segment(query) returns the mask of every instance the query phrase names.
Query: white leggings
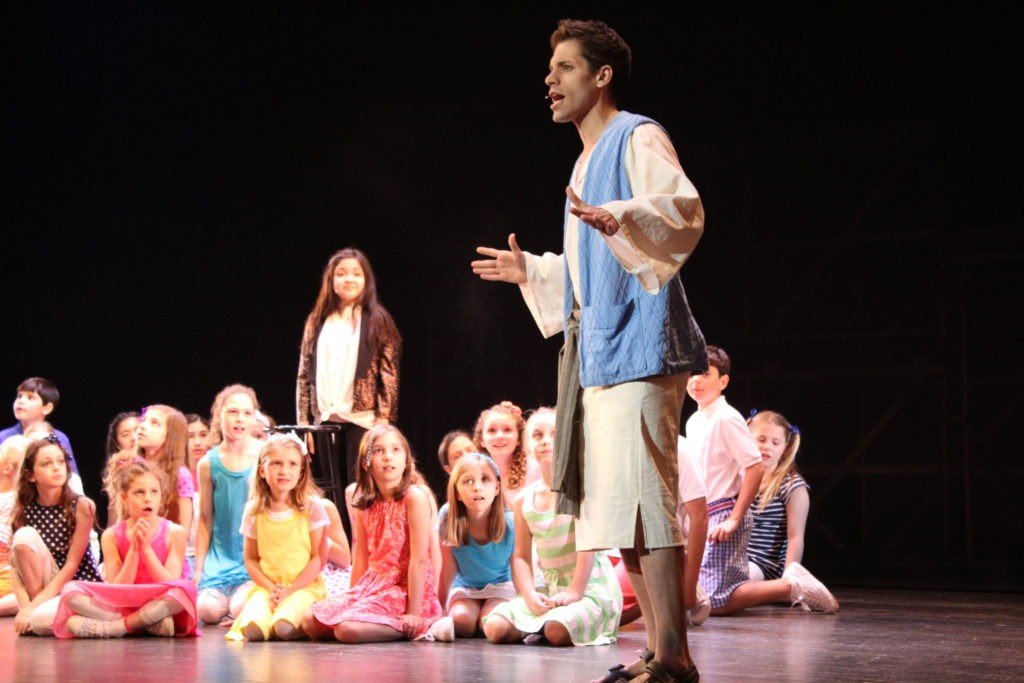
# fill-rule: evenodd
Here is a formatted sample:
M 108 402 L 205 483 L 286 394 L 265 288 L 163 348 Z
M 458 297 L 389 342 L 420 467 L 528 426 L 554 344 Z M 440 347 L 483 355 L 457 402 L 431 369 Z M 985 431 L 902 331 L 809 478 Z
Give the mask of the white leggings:
M 244 607 L 246 598 L 254 584 L 250 580 L 237 586 L 221 588 L 207 588 L 199 591 L 196 604 L 198 617 L 205 624 L 216 624 L 228 617 L 234 619 L 239 615 Z
M 11 561 L 12 579 L 16 578 L 24 586 L 22 570 L 19 565 L 18 548 L 24 548 L 35 554 L 40 565 L 40 573 L 44 578 L 44 585 L 48 584 L 57 575 L 59 568 L 42 538 L 34 527 L 25 526 L 18 529 L 14 534 L 11 540 Z M 53 626 L 60 598 L 58 595 L 35 607 L 30 617 L 30 629 L 34 634 L 42 636 L 49 636 L 53 634 Z

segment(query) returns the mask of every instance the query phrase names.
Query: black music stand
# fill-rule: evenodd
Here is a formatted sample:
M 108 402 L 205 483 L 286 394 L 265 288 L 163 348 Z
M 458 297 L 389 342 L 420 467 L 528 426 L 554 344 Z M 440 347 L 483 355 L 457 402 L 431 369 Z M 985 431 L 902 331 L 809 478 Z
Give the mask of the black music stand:
M 313 447 L 310 451 L 311 469 L 315 483 L 324 491 L 324 495 L 335 503 L 349 539 L 352 539 L 345 498 L 345 489 L 348 483 L 345 468 L 346 457 L 344 451 L 344 443 L 336 437 L 343 427 L 335 424 L 322 424 L 320 425 L 279 425 L 270 429 L 271 432 L 293 433 L 301 438 L 308 434 L 313 434 Z

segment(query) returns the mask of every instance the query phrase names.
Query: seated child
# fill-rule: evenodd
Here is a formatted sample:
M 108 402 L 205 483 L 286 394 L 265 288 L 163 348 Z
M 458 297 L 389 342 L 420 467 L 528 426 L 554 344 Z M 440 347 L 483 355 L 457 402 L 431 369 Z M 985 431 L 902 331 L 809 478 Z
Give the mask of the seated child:
M 429 491 L 414 483 L 415 463 L 407 440 L 395 426 L 375 425 L 364 434 L 359 447 L 356 488 L 352 499 L 354 554 L 350 588 L 343 594 L 314 603 L 303 619 L 303 629 L 313 639 L 332 638 L 344 643 L 382 642 L 403 639 L 453 640 L 454 634 L 451 619 L 441 619 L 442 611 L 436 595 L 437 583 L 430 555 L 431 535 L 436 536 Z
M 0 432 L 0 443 L 10 436 L 17 434 L 24 435 L 34 426 L 47 420 L 56 408 L 60 397 L 57 387 L 47 379 L 40 377 L 30 377 L 22 382 L 17 388 L 13 411 L 18 423 Z M 70 442 L 66 434 L 47 424 L 47 431 L 54 434 L 67 454 L 73 490 L 81 495 L 81 479 Z M 38 435 L 40 439 L 46 435 L 44 433 Z
M 140 460 L 123 465 L 114 475 L 121 521 L 104 531 L 101 541 L 104 550 L 106 582 L 72 581 L 63 587 L 54 627 L 54 634 L 60 638 L 107 638 L 135 634 L 166 636 L 197 634 L 194 584 L 184 577 L 184 555 L 187 530 L 161 516 L 163 491 L 168 485 L 165 473 L 158 465 Z
M 263 442 L 258 471 L 243 518 L 243 534 L 245 538 L 245 565 L 255 585 L 247 593 L 244 607 L 225 638 L 232 640 L 264 641 L 272 637 L 281 640 L 292 640 L 305 636 L 300 626 L 303 615 L 313 603 L 326 597 L 326 588 L 320 575 L 328 547 L 323 543 L 325 529 L 330 523 L 320 497 L 315 496 L 306 445 L 293 434 L 275 434 Z
M 532 447 L 543 479 L 525 487 L 515 498 L 515 542 L 512 563 L 512 577 L 519 594 L 513 600 L 497 605 L 483 620 L 484 634 L 492 643 L 511 643 L 523 641 L 544 640 L 555 646 L 608 644 L 616 641 L 622 604 L 622 594 L 609 560 L 603 552 L 577 552 L 575 544 L 575 520 L 571 515 L 555 514 L 556 494 L 550 489 L 555 425 L 554 410 L 541 408 L 532 415 L 528 433 L 539 432 L 540 438 Z M 532 554 L 535 545 L 546 585 L 535 584 Z
M 510 562 L 514 541 L 513 514 L 505 509 L 500 492 L 501 488 L 498 467 L 490 457 L 476 453 L 468 453 L 459 458 L 451 474 L 447 488 L 447 502 L 441 510 L 439 532 L 442 537 L 442 569 L 439 587 L 439 599 L 453 621 L 456 635 L 460 637 L 472 637 L 482 633 L 482 620 L 498 605 L 514 597 L 516 593 L 511 581 Z
M 472 440 L 472 436 L 464 430 L 454 430 L 446 433 L 439 445 L 438 454 L 439 462 L 444 471 L 450 475 L 453 468 L 460 457 L 467 453 L 478 452 Z
M 18 479 L 26 451 L 31 442 L 25 436 L 13 435 L 0 443 L 0 616 L 12 616 L 18 612 L 18 602 L 11 583 L 10 570 L 10 555 L 11 525 L 16 498 Z
M 11 549 L 12 585 L 20 606 L 13 625 L 17 634 L 52 635 L 61 589 L 72 580 L 101 581 L 89 543 L 90 532 L 95 522 L 96 512 L 93 501 L 72 491 L 68 483 L 69 473 L 68 456 L 56 436 L 52 435 L 45 439 L 34 441 L 28 446 L 18 478 L 18 492 L 13 515 Z

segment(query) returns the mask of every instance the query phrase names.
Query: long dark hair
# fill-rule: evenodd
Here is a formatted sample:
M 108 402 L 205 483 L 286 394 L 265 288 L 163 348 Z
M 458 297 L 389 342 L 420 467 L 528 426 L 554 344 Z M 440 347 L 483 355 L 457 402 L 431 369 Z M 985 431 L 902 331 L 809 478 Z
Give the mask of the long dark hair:
M 35 482 L 30 480 L 38 453 L 42 448 L 53 445 L 61 451 L 68 476 L 63 486 L 59 504 L 63 509 L 65 521 L 69 529 L 69 533 L 73 534 L 76 526 L 76 520 L 75 509 L 78 496 L 71 488 L 69 483 L 71 474 L 70 459 L 66 450 L 56 437 L 52 435 L 33 441 L 27 448 L 19 476 L 16 501 L 12 517 L 12 531 L 27 525 L 25 514 L 26 508 L 35 504 L 38 493 Z
M 321 287 L 315 303 L 307 319 L 307 328 L 315 331 L 320 329 L 328 317 L 339 310 L 340 300 L 334 289 L 333 281 L 335 268 L 342 259 L 354 259 L 359 263 L 364 275 L 365 285 L 357 303 L 362 307 L 362 322 L 367 325 L 367 337 L 371 352 L 376 353 L 379 349 L 380 338 L 384 335 L 400 340 L 400 335 L 391 316 L 379 300 L 374 272 L 365 254 L 357 248 L 347 247 L 337 252 L 331 256 L 322 274 Z M 303 340 L 302 353 L 308 355 L 314 353 L 318 335 L 312 334 Z
M 108 428 L 106 447 L 106 454 L 108 457 L 122 450 L 117 441 L 118 431 L 121 423 L 128 419 L 133 418 L 138 419 L 140 415 L 138 411 L 125 411 L 117 414 L 111 422 Z

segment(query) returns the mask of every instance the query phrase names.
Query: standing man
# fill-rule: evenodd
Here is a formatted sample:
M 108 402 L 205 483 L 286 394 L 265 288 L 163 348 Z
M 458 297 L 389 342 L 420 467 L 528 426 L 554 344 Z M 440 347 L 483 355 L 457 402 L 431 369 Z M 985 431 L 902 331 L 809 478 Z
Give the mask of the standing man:
M 676 516 L 677 479 L 676 444 L 688 373 L 705 371 L 707 362 L 703 338 L 691 315 L 678 271 L 697 243 L 703 230 L 704 210 L 696 190 L 684 174 L 667 133 L 653 120 L 618 109 L 618 100 L 630 77 L 631 52 L 620 36 L 601 21 L 562 20 L 551 37 L 552 57 L 546 81 L 553 121 L 574 123 L 584 146 L 567 188 L 563 254 L 536 256 L 520 250 L 514 235 L 509 235 L 509 250 L 478 247 L 485 259 L 472 262 L 473 271 L 483 279 L 516 283 L 545 337 L 564 330 L 565 342 L 560 357 L 554 488 L 560 491 L 559 511 L 577 515 L 577 550 L 619 548 L 647 624 L 648 647 L 637 661 L 613 669 L 603 681 L 696 681 L 699 677 L 686 645 L 685 610 L 696 602 L 696 577 L 683 577 L 684 547 Z

